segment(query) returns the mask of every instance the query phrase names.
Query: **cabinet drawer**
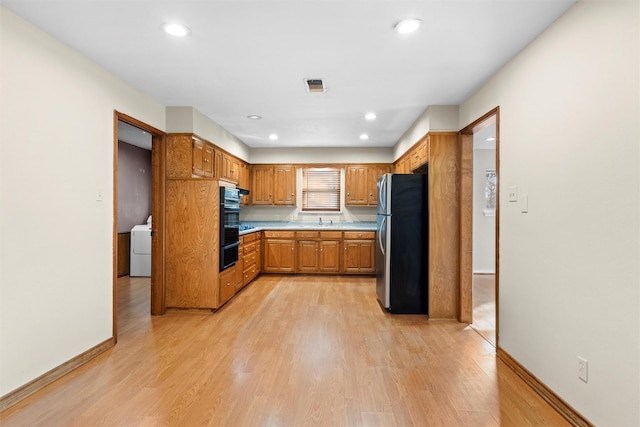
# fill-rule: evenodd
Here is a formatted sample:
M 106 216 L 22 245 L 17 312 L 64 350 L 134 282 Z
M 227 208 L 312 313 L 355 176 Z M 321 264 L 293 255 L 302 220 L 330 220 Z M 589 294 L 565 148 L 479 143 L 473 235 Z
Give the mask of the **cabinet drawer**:
M 245 268 L 251 265 L 256 264 L 257 259 L 256 257 L 256 253 L 254 250 L 253 252 L 248 254 L 244 255 L 242 259 L 243 265 Z
M 264 237 L 267 238 L 295 238 L 295 231 L 284 231 L 270 230 L 266 230 L 268 231 L 264 231 Z
M 244 270 L 244 284 L 246 284 L 252 280 L 257 276 L 257 270 L 255 265 L 252 266 Z
M 254 252 L 256 248 L 256 242 L 255 241 L 244 245 L 243 248 L 243 253 L 247 254 L 251 252 Z
M 342 232 L 340 231 L 324 231 L 320 232 L 320 238 L 323 239 L 341 239 L 342 237 Z
M 296 233 L 296 237 L 300 239 L 314 239 L 319 237 L 320 233 L 317 231 L 297 231 Z
M 344 232 L 344 239 L 375 239 L 375 231 L 347 231 L 349 232 Z
M 242 238 L 244 243 L 246 243 L 251 242 L 256 240 L 259 234 L 258 232 L 254 232 L 252 233 L 243 235 L 243 236 L 240 237 Z

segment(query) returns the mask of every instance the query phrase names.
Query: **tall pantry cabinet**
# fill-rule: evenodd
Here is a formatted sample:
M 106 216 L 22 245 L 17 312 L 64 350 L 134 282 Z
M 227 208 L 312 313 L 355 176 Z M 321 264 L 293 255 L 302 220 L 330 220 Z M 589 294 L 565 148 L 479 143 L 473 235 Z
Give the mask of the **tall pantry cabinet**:
M 215 161 L 202 161 L 220 158 L 211 154 L 216 149 L 213 145 L 190 134 L 170 134 L 165 138 L 167 147 L 165 217 L 166 224 L 165 291 L 165 303 L 168 308 L 200 308 L 215 309 L 225 302 L 220 291 L 219 256 L 220 204 L 219 196 L 219 163 Z

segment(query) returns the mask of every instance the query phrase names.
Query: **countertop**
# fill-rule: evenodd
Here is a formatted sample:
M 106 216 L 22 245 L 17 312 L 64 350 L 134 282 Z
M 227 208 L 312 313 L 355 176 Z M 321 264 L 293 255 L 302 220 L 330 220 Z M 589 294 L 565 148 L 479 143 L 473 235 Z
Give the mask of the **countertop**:
M 255 227 L 247 230 L 242 230 L 238 233 L 242 235 L 265 230 L 350 230 L 355 230 L 376 231 L 376 222 L 338 222 L 331 224 L 330 222 L 326 221 L 321 224 L 314 222 L 288 221 L 248 221 L 246 222 L 241 222 L 241 225 L 249 225 Z

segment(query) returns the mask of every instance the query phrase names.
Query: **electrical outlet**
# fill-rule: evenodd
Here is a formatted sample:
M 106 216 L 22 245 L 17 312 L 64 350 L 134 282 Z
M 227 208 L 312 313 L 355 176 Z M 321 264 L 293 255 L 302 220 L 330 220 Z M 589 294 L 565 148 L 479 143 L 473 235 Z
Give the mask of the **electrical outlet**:
M 588 383 L 588 362 L 587 360 L 583 358 L 578 356 L 578 378 L 583 381 L 583 382 Z

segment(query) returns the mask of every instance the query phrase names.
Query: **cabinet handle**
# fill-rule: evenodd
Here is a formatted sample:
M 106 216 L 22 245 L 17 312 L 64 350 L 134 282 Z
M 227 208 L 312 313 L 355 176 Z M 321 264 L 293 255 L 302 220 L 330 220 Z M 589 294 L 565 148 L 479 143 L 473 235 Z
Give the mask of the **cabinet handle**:
M 291 196 L 294 196 L 294 193 L 292 191 Z

